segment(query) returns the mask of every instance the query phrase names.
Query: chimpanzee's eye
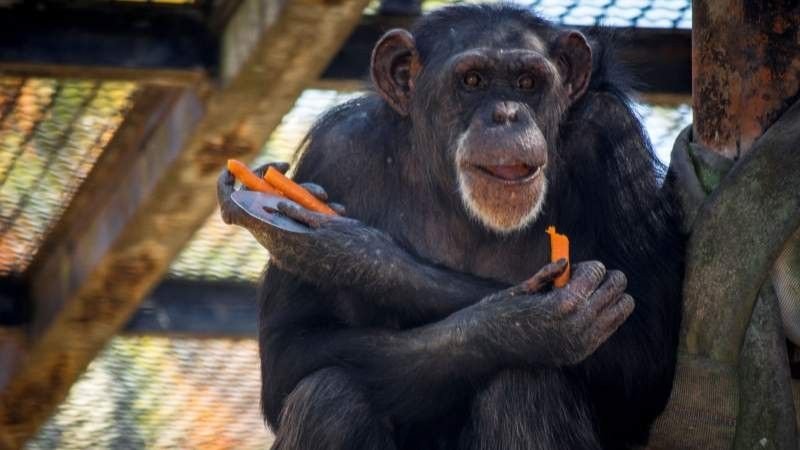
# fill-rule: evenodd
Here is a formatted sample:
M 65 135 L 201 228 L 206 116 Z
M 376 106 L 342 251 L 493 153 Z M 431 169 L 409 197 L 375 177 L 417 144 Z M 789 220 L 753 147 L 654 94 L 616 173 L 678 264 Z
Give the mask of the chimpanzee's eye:
M 535 84 L 533 77 L 530 75 L 523 75 L 518 78 L 517 83 L 517 87 L 522 90 L 532 90 Z
M 463 84 L 467 87 L 471 88 L 475 88 L 479 87 L 482 81 L 482 77 L 478 72 L 474 71 L 470 71 L 465 74 L 463 80 Z

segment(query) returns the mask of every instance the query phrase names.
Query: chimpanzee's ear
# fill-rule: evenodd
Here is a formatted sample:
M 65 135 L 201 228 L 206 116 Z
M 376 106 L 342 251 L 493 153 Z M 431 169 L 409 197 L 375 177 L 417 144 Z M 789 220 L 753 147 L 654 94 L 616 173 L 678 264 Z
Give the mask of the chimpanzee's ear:
M 563 84 L 570 99 L 574 101 L 582 95 L 586 91 L 591 77 L 592 67 L 592 51 L 584 35 L 577 31 L 564 31 L 557 38 L 552 55 L 554 60 L 557 64 L 562 76 Z
M 407 115 L 410 99 L 414 89 L 414 81 L 421 68 L 418 54 L 413 37 L 408 31 L 400 29 L 394 29 L 387 32 L 377 43 L 372 53 L 371 62 L 371 77 L 378 90 L 385 100 L 401 115 Z

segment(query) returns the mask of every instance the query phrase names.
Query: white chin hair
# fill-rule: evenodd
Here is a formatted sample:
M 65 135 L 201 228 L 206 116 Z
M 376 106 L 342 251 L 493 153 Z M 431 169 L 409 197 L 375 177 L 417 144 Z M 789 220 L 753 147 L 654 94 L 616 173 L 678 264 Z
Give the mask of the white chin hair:
M 476 219 L 486 227 L 491 230 L 501 234 L 508 234 L 522 229 L 534 222 L 541 212 L 547 188 L 547 181 L 543 180 L 541 191 L 535 203 L 526 210 L 520 210 L 516 215 L 507 210 L 500 212 L 498 210 L 485 207 L 475 200 L 471 188 L 460 173 L 459 175 L 459 188 L 462 200 L 471 216 Z

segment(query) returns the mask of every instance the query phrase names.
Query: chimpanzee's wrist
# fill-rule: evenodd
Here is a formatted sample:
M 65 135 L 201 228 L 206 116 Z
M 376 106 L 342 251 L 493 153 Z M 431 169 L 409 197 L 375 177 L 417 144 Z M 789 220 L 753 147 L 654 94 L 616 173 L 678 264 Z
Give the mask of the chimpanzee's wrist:
M 457 311 L 442 321 L 449 326 L 453 342 L 453 346 L 462 356 L 465 367 L 471 367 L 473 372 L 468 375 L 476 380 L 484 376 L 488 376 L 505 367 L 515 366 L 514 362 L 520 359 L 512 356 L 513 351 L 503 344 L 497 338 L 494 327 L 486 320 L 492 320 L 483 309 L 481 305 L 474 305 Z

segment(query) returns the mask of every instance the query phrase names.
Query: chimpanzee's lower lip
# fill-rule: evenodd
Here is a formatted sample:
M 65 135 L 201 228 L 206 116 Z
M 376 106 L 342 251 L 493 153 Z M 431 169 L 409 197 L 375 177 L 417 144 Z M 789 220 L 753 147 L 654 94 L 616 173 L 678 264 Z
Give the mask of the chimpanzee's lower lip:
M 521 164 L 517 165 L 522 167 L 498 166 L 488 166 L 472 164 L 466 166 L 475 173 L 485 177 L 490 178 L 494 181 L 506 184 L 523 184 L 533 181 L 542 171 L 540 166 L 534 166 Z

